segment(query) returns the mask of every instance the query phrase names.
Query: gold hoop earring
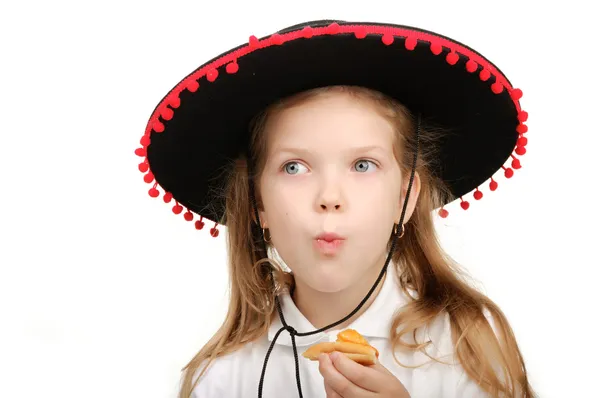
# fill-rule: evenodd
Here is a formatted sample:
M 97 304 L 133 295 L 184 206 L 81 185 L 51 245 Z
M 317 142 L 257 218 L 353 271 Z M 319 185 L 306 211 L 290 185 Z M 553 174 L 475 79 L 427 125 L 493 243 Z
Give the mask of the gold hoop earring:
M 271 236 L 270 232 L 268 228 L 262 228 L 262 232 L 263 238 L 266 243 L 270 243 L 271 241 Z M 267 237 L 267 232 L 268 234 L 268 240 Z
M 393 232 L 395 236 L 396 235 L 398 234 L 398 228 L 399 224 L 395 223 L 394 224 Z M 401 232 L 398 238 L 402 238 L 405 232 L 405 228 L 403 223 L 401 226 Z

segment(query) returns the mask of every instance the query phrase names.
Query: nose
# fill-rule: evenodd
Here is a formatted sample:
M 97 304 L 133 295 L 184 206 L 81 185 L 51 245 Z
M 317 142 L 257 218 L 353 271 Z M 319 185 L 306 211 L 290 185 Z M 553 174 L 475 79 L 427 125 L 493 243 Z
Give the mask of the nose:
M 323 183 L 323 185 L 317 199 L 317 206 L 319 211 L 340 211 L 345 208 L 342 191 L 339 182 L 329 180 L 329 181 Z

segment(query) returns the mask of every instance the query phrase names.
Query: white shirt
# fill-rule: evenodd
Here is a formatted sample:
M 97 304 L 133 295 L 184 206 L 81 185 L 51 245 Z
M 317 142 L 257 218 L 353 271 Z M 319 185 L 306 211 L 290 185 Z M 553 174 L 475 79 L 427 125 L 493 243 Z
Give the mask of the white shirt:
M 474 398 L 487 396 L 467 375 L 460 365 L 449 365 L 431 361 L 424 353 L 397 351 L 396 358 L 403 364 L 411 366 L 427 363 L 417 369 L 405 368 L 397 364 L 393 357 L 389 340 L 389 332 L 394 313 L 410 300 L 398 285 L 395 267 L 390 264 L 381 289 L 369 308 L 348 327 L 357 330 L 380 352 L 379 361 L 399 379 L 413 398 Z M 191 398 L 249 398 L 258 397 L 258 386 L 266 352 L 275 334 L 282 325 L 277 315 L 267 335 L 235 352 L 228 354 L 213 361 L 199 382 Z M 278 338 L 269 359 L 263 385 L 262 398 L 298 397 L 294 358 L 290 335 L 284 330 Z M 318 362 L 308 360 L 300 355 L 311 345 L 323 341 L 336 341 L 339 330 L 329 331 L 302 337 L 296 336 L 302 390 L 304 398 L 326 398 L 323 379 L 318 369 Z M 417 335 L 417 340 L 422 342 L 425 335 L 433 343 L 426 352 L 448 364 L 454 360 L 448 315 L 438 317 L 426 330 Z M 299 332 L 316 330 L 298 309 L 287 291 L 279 296 L 285 321 Z

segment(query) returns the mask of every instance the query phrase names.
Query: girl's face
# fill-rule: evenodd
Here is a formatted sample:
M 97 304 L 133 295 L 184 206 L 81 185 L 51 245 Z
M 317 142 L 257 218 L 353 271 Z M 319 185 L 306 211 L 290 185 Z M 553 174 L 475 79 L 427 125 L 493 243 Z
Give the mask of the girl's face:
M 374 105 L 342 93 L 329 93 L 278 113 L 268 121 L 266 126 L 267 156 L 265 167 L 261 176 L 260 187 L 263 209 L 260 214 L 263 227 L 269 228 L 272 243 L 281 257 L 293 272 L 298 285 L 305 285 L 316 291 L 332 293 L 346 289 L 372 273 L 375 268 L 379 271 L 387 254 L 387 245 L 395 223 L 400 217 L 404 190 L 409 176 L 403 176 L 394 154 L 395 133 L 391 124 L 376 111 Z M 410 217 L 415 203 L 411 199 L 404 221 Z M 418 192 L 418 182 L 416 177 L 412 190 Z

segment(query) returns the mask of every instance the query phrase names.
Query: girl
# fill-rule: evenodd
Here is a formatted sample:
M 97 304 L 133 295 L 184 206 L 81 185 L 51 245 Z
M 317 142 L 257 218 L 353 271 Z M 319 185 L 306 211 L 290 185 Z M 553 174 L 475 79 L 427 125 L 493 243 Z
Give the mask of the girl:
M 158 197 L 160 184 L 165 202 L 173 202 L 173 212 L 183 216 L 201 230 L 207 218 L 216 222 L 209 232 L 217 238 L 219 223 L 227 226 L 231 291 L 229 310 L 221 328 L 185 368 L 179 398 L 304 396 L 311 397 L 533 397 L 523 358 L 507 319 L 493 302 L 471 287 L 441 248 L 434 232 L 434 214 L 449 216 L 445 206 L 459 197 L 462 209 L 468 209 L 467 193 L 479 201 L 484 193 L 478 187 L 489 179 L 490 191 L 498 186 L 494 176 L 500 168 L 509 179 L 520 165 L 516 155 L 525 154 L 526 113 L 519 106 L 520 93 L 492 63 L 462 44 L 431 32 L 396 25 L 317 21 L 294 26 L 260 40 L 251 36 L 249 43 L 222 54 L 181 81 L 155 108 L 137 153 L 145 159 L 140 165 L 152 197 Z M 317 365 L 300 354 L 315 343 L 335 340 L 340 330 L 355 329 L 380 353 L 376 365 L 361 365 L 336 352 L 321 355 Z

